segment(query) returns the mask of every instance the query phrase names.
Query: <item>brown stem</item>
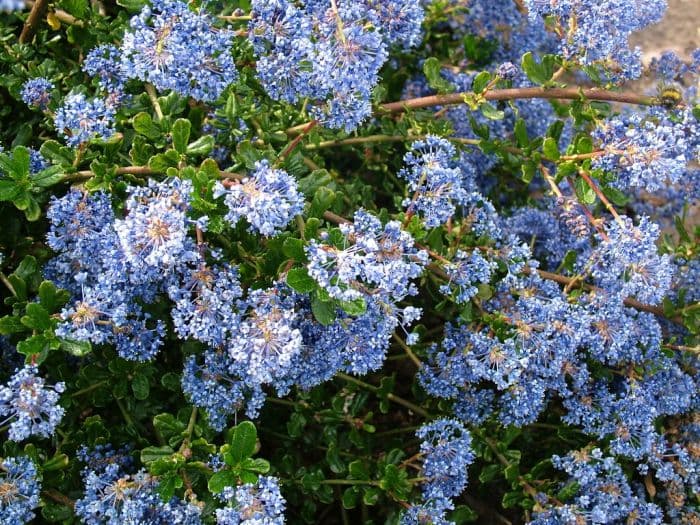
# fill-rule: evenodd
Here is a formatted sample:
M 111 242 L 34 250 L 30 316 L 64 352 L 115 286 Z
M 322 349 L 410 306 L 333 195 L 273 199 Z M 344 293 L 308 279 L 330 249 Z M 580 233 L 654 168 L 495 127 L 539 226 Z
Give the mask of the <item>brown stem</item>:
M 73 509 L 76 503 L 71 499 L 54 489 L 49 489 L 41 492 L 42 496 L 69 507 Z
M 31 40 L 35 33 L 39 25 L 41 19 L 44 15 L 47 9 L 48 4 L 48 0 L 36 0 L 30 11 L 27 20 L 26 20 L 19 38 L 19 43 L 24 44 Z
M 596 88 L 582 88 L 578 87 L 564 88 L 553 88 L 549 89 L 538 87 L 527 87 L 523 88 L 512 88 L 492 90 L 482 94 L 484 99 L 493 101 L 502 100 L 531 99 L 536 98 L 574 100 L 584 99 L 643 105 L 654 105 L 659 103 L 656 98 L 628 92 L 617 92 Z M 384 104 L 380 107 L 385 111 L 393 113 L 434 106 L 452 105 L 465 103 L 465 99 L 474 96 L 471 92 L 456 93 L 415 98 Z
M 625 224 L 613 206 L 597 185 L 586 172 L 585 170 L 580 170 L 579 174 L 586 183 L 596 194 L 601 200 L 605 206 L 619 224 L 624 228 Z
M 318 120 L 311 120 L 305 127 L 298 136 L 293 139 L 289 144 L 280 154 L 277 161 L 282 161 L 288 157 L 296 147 L 303 138 L 306 135 L 318 124 Z

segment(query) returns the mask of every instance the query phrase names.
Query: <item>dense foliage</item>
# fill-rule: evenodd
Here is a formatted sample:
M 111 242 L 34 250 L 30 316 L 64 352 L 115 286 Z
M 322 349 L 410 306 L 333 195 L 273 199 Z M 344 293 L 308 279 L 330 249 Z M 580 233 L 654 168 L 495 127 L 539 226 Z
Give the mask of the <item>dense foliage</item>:
M 684 60 L 669 52 L 644 65 L 640 50 L 630 47 L 629 35 L 663 18 L 665 0 L 247 0 L 224 2 L 165 0 L 0 0 L 0 289 L 0 440 L 0 523 L 173 524 L 385 523 L 700 524 L 700 281 L 700 165 L 700 49 Z

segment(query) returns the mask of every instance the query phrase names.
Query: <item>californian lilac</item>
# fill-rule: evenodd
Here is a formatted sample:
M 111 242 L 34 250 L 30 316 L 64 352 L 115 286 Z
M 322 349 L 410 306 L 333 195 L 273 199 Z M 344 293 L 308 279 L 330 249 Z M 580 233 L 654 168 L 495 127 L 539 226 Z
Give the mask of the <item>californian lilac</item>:
M 658 303 L 665 297 L 670 287 L 673 271 L 670 257 L 666 255 L 659 255 L 655 243 L 659 235 L 659 227 L 645 217 L 641 218 L 638 226 L 634 225 L 630 218 L 623 217 L 618 221 L 609 221 L 606 230 L 606 236 L 594 250 L 591 255 L 593 262 L 591 272 L 597 285 L 613 295 L 623 298 L 632 296 L 645 303 Z
M 455 302 L 460 303 L 466 303 L 479 293 L 478 285 L 487 284 L 490 280 L 497 267 L 496 261 L 485 258 L 478 250 L 474 250 L 471 255 L 459 249 L 451 262 L 445 264 L 444 269 L 449 278 L 448 283 L 441 285 L 440 290 L 443 294 L 454 297 Z
M 404 511 L 401 517 L 400 525 L 454 525 L 454 522 L 446 519 L 446 513 L 454 508 L 452 501 L 448 498 L 434 497 L 427 501 L 421 504 L 414 504 Z
M 238 75 L 231 51 L 233 31 L 214 27 L 212 19 L 205 13 L 191 11 L 186 3 L 178 0 L 157 0 L 150 6 L 145 7 L 140 14 L 131 19 L 131 27 L 124 35 L 121 47 L 122 59 L 121 71 L 125 77 L 152 83 L 158 90 L 172 90 L 183 96 L 187 96 L 206 102 L 212 102 L 219 98 L 225 89 L 238 79 Z
M 23 524 L 28 523 L 36 517 L 33 511 L 39 504 L 40 499 L 41 481 L 36 466 L 32 460 L 26 457 L 7 457 L 1 462 L 0 477 L 0 522 L 10 524 Z
M 361 298 L 373 289 L 390 302 L 397 302 L 405 297 L 416 293 L 415 285 L 410 281 L 422 275 L 423 268 L 427 263 L 428 254 L 424 251 L 415 249 L 413 238 L 406 232 L 401 230 L 399 221 L 391 221 L 382 227 L 380 220 L 363 210 L 355 212 L 354 222 L 340 225 L 344 247 L 340 248 L 329 244 L 320 244 L 312 240 L 305 249 L 309 259 L 308 268 L 309 273 L 331 296 L 342 300 L 351 301 Z
M 588 523 L 605 524 L 628 522 L 659 524 L 663 523 L 663 514 L 655 504 L 646 502 L 634 493 L 622 469 L 613 457 L 605 457 L 600 449 L 584 450 L 569 453 L 566 457 L 553 456 L 554 466 L 570 475 L 570 481 L 577 483 L 577 492 L 573 502 L 562 507 L 549 506 L 540 516 L 536 515 L 531 523 L 539 525 L 550 523 L 578 523 L 581 519 Z
M 653 192 L 669 184 L 678 183 L 686 174 L 687 166 L 694 156 L 693 148 L 695 144 L 693 138 L 699 131 L 698 124 L 688 112 L 682 112 L 672 119 L 664 112 L 657 109 L 650 109 L 646 113 L 636 112 L 610 118 L 594 132 L 594 137 L 601 142 L 601 148 L 606 154 L 593 160 L 593 166 L 616 174 L 617 178 L 615 183 L 619 188 L 640 187 Z
M 224 351 L 208 350 L 204 353 L 204 364 L 199 364 L 195 356 L 191 356 L 186 360 L 182 376 L 182 389 L 192 404 L 205 410 L 211 427 L 220 431 L 224 429 L 228 417 L 240 411 L 244 411 L 251 417 L 255 417 L 265 398 L 264 394 L 258 385 L 253 382 L 244 382 L 239 375 L 231 372 L 233 364 L 229 356 Z
M 190 223 L 187 216 L 192 188 L 191 182 L 179 179 L 171 179 L 159 183 L 151 179 L 146 187 L 129 187 L 130 196 L 126 203 L 127 213 L 126 218 L 115 220 L 114 226 L 125 258 L 140 281 L 159 280 L 162 274 L 168 275 L 179 265 L 198 260 L 199 255 L 194 242 L 188 235 L 188 227 Z
M 423 12 L 419 3 L 402 0 L 353 2 L 339 1 L 333 4 L 311 1 L 300 8 L 285 0 L 272 2 L 254 1 L 252 5 L 252 19 L 249 26 L 249 38 L 258 57 L 256 67 L 259 78 L 272 98 L 292 103 L 309 98 L 311 114 L 330 127 L 352 131 L 371 113 L 370 94 L 378 80 L 379 70 L 388 58 L 387 46 L 396 43 L 408 47 L 417 43 Z
M 54 119 L 54 124 L 58 133 L 64 137 L 70 146 L 79 146 L 95 139 L 108 140 L 114 133 L 113 127 L 115 116 L 114 108 L 99 98 L 88 99 L 83 93 L 74 93 L 67 96 L 56 112 Z
M 521 74 L 519 68 L 512 63 L 508 61 L 503 63 L 499 65 L 495 72 L 495 74 L 503 80 L 508 81 L 515 81 Z
M 101 87 L 106 91 L 110 93 L 121 92 L 124 86 L 125 79 L 122 74 L 121 61 L 120 63 L 121 54 L 120 50 L 115 45 L 107 44 L 94 48 L 87 54 L 83 63 L 83 71 L 89 75 L 97 78 Z
M 628 41 L 631 34 L 659 21 L 662 17 L 667 7 L 665 0 L 655 0 L 644 2 L 633 0 L 610 0 L 602 2 L 591 0 L 567 0 L 563 1 L 537 0 L 524 0 L 532 21 L 540 21 L 543 16 L 555 16 L 560 29 L 561 40 L 560 53 L 570 60 L 579 59 L 582 65 L 593 65 L 604 66 L 614 73 L 611 78 L 616 79 L 638 78 L 641 72 L 640 50 L 631 50 Z
M 242 295 L 237 268 L 226 264 L 219 266 L 210 266 L 202 264 L 185 272 L 181 282 L 168 286 L 168 295 L 175 305 L 170 312 L 176 332 L 182 339 L 193 338 L 216 347 L 223 344 L 229 335 L 237 331 L 239 320 L 235 310 L 236 302 Z
M 22 99 L 27 105 L 35 107 L 41 110 L 46 110 L 51 100 L 51 92 L 54 88 L 54 83 L 43 77 L 39 77 L 28 80 L 23 84 L 21 94 Z
M 423 490 L 426 500 L 429 495 L 440 494 L 449 498 L 458 496 L 465 489 L 467 482 L 467 468 L 476 458 L 471 448 L 471 437 L 469 433 L 458 421 L 451 419 L 439 419 L 421 427 L 416 433 L 417 437 L 422 441 L 420 449 L 423 461 L 423 477 L 427 478 L 424 484 Z
M 216 525 L 281 525 L 285 523 L 284 513 L 286 502 L 280 492 L 279 485 L 277 478 L 270 476 L 260 476 L 256 483 L 248 483 L 235 487 L 226 487 L 220 495 L 220 499 L 228 503 L 227 507 L 216 510 Z
M 131 475 L 124 473 L 119 463 L 111 463 L 98 470 L 85 469 L 82 474 L 85 487 L 84 497 L 75 502 L 75 512 L 86 525 L 157 525 L 168 523 L 187 525 L 198 525 L 202 524 L 200 516 L 201 510 L 198 506 L 185 502 L 174 497 L 168 502 L 163 501 L 158 493 L 158 480 L 144 471 Z
M 252 290 L 240 308 L 245 313 L 239 325 L 229 340 L 227 347 L 228 354 L 237 367 L 245 369 L 247 377 L 258 384 L 269 384 L 286 375 L 294 356 L 300 352 L 302 344 L 301 332 L 295 327 L 297 321 L 293 297 L 284 297 L 281 290 L 276 287 L 266 290 Z
M 659 57 L 652 58 L 649 68 L 650 71 L 654 73 L 655 77 L 661 80 L 669 82 L 680 80 L 691 69 L 674 51 L 667 51 L 662 53 Z
M 265 236 L 271 236 L 283 230 L 296 214 L 302 213 L 303 205 L 303 196 L 299 193 L 296 180 L 283 170 L 272 168 L 267 161 L 260 161 L 255 163 L 255 168 L 251 176 L 230 185 L 227 190 L 220 182 L 215 186 L 214 197 L 225 195 L 225 202 L 229 210 L 225 217 L 228 222 L 234 226 L 244 217 L 248 223 L 250 231 L 256 231 Z
M 398 172 L 398 176 L 407 180 L 409 193 L 412 197 L 405 199 L 403 203 L 409 214 L 417 213 L 422 216 L 426 227 L 430 228 L 439 226 L 449 220 L 455 213 L 457 205 L 461 205 L 467 198 L 467 191 L 463 184 L 461 170 L 455 166 L 454 159 L 456 152 L 454 148 L 447 140 L 433 136 L 429 136 L 424 140 L 415 141 L 411 146 L 411 150 L 404 157 L 405 167 Z
M 64 383 L 60 382 L 52 386 L 47 386 L 44 379 L 38 375 L 37 366 L 28 365 L 23 368 L 16 370 L 15 374 L 6 385 L 0 387 L 0 417 L 4 417 L 3 423 L 10 421 L 9 432 L 10 439 L 14 441 L 21 441 L 33 435 L 47 438 L 51 436 L 63 417 L 65 410 L 58 405 L 59 395 L 65 388 Z

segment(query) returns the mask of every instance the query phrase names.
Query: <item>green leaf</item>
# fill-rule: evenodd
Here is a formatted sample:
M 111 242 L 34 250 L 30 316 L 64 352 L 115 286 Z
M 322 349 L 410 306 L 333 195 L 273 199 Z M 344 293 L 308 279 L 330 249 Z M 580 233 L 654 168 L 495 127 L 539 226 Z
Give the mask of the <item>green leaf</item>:
M 238 484 L 238 477 L 231 470 L 221 470 L 221 471 L 214 473 L 208 482 L 208 487 L 209 491 L 216 494 L 222 492 L 227 487 L 236 487 Z
M 533 162 L 527 162 L 521 164 L 521 169 L 522 173 L 521 178 L 525 183 L 529 184 L 533 180 L 536 173 L 537 167 Z
M 54 140 L 47 140 L 41 145 L 40 152 L 43 157 L 50 161 L 61 165 L 65 167 L 72 167 L 75 156 L 75 154 L 73 150 L 62 145 Z
M 53 312 L 63 305 L 69 300 L 70 296 L 68 292 L 64 290 L 58 290 L 52 281 L 45 280 L 39 285 L 38 294 L 41 305 L 49 312 Z
M 377 488 L 372 486 L 363 488 L 363 497 L 362 499 L 364 504 L 370 506 L 375 505 L 378 501 L 381 495 L 381 491 Z
M 39 334 L 33 336 L 28 339 L 19 342 L 16 347 L 18 352 L 28 356 L 32 356 L 38 354 L 40 354 L 46 350 L 48 341 L 43 334 Z
M 603 186 L 601 189 L 603 193 L 611 202 L 617 206 L 625 206 L 630 200 L 626 194 L 618 189 L 613 187 L 607 186 Z
M 556 161 L 560 159 L 560 154 L 557 142 L 554 138 L 548 137 L 543 141 L 543 152 L 545 156 L 548 159 L 552 161 Z
M 319 169 L 313 171 L 308 175 L 300 179 L 298 185 L 300 191 L 305 195 L 311 197 L 320 187 L 329 185 L 333 181 L 332 177 L 328 171 L 324 169 Z
M 64 170 L 62 166 L 58 165 L 54 165 L 31 176 L 31 180 L 35 186 L 42 188 L 49 187 L 63 181 L 64 179 Z
M 539 63 L 535 61 L 532 52 L 524 54 L 521 61 L 521 67 L 530 80 L 536 84 L 542 85 L 548 83 L 551 79 L 554 73 L 555 57 L 552 55 L 544 55 Z
M 175 453 L 174 449 L 169 446 L 150 446 L 143 449 L 140 454 L 140 459 L 143 464 L 147 464 L 153 462 L 167 458 L 169 458 Z
M 411 486 L 407 480 L 408 478 L 408 474 L 405 469 L 401 469 L 396 465 L 390 464 L 385 467 L 383 475 L 379 482 L 379 486 L 386 491 L 390 491 L 398 500 L 405 500 L 410 492 Z
M 173 149 L 169 149 L 164 153 L 155 155 L 149 160 L 148 164 L 151 169 L 157 172 L 165 173 L 168 167 L 177 167 L 180 159 L 178 153 Z
M 235 427 L 233 433 L 230 444 L 231 444 L 231 455 L 236 464 L 240 464 L 242 460 L 251 456 L 254 454 L 257 440 L 257 431 L 255 425 L 249 421 L 244 421 Z
M 321 217 L 324 212 L 328 210 L 335 200 L 336 197 L 335 192 L 326 187 L 319 187 L 316 191 L 312 200 L 311 206 L 309 210 L 309 216 L 314 217 Z
M 423 62 L 423 71 L 430 87 L 436 90 L 440 93 L 447 93 L 453 91 L 454 87 L 453 84 L 444 79 L 441 74 L 442 67 L 440 61 L 434 57 L 430 57 Z
M 43 471 L 54 471 L 61 470 L 69 466 L 69 459 L 67 455 L 62 453 L 58 453 L 50 459 L 45 462 L 42 468 Z
M 172 127 L 172 143 L 173 147 L 178 153 L 185 154 L 187 150 L 187 147 L 191 130 L 191 122 L 187 119 L 179 118 L 174 123 Z
M 241 469 L 262 474 L 268 473 L 270 469 L 270 462 L 262 458 L 247 458 L 242 461 L 240 465 Z
M 327 326 L 331 324 L 335 321 L 337 312 L 335 304 L 333 301 L 325 302 L 320 299 L 315 293 L 311 305 L 313 316 L 321 325 Z
M 161 137 L 162 132 L 160 126 L 154 122 L 150 114 L 142 112 L 134 116 L 133 121 L 133 127 L 136 132 L 141 134 L 152 140 L 154 140 Z
M 9 335 L 15 333 L 19 333 L 27 331 L 27 327 L 22 323 L 18 317 L 8 315 L 0 318 L 0 335 Z
M 12 201 L 23 191 L 23 187 L 18 183 L 14 180 L 4 179 L 6 180 L 0 180 L 0 201 Z
M 596 195 L 594 190 L 588 185 L 584 179 L 579 177 L 574 180 L 574 188 L 578 199 L 583 203 L 589 205 L 595 203 L 596 199 Z
M 339 304 L 342 309 L 348 314 L 352 316 L 359 316 L 365 313 L 367 307 L 366 302 L 364 298 L 360 297 L 352 301 L 340 301 Z
M 296 291 L 302 293 L 307 293 L 311 292 L 317 288 L 317 284 L 315 280 L 309 276 L 307 269 L 305 267 L 301 268 L 292 268 L 287 274 L 286 281 L 289 286 Z
M 342 500 L 342 504 L 345 509 L 352 509 L 356 507 L 358 502 L 360 491 L 357 487 L 353 486 L 346 489 L 343 493 Z
M 88 9 L 88 0 L 61 0 L 59 4 L 61 8 L 68 12 L 77 18 L 84 18 L 85 15 Z
M 472 85 L 472 91 L 477 94 L 481 94 L 484 91 L 491 80 L 491 74 L 487 71 L 481 71 L 474 79 Z
M 448 514 L 448 520 L 455 523 L 455 525 L 460 525 L 464 523 L 472 522 L 477 521 L 479 517 L 478 513 L 469 507 L 465 505 L 461 505 L 456 507 L 453 511 Z
M 18 205 L 18 201 L 15 201 L 15 206 L 23 210 L 26 217 L 28 221 L 33 222 L 38 220 L 41 216 L 41 209 L 38 203 L 35 198 L 27 194 L 26 206 L 25 204 L 22 208 Z
M 133 393 L 135 398 L 139 400 L 144 400 L 148 398 L 150 391 L 150 387 L 149 382 L 147 377 L 141 374 L 138 374 L 133 377 L 131 385 Z
M 161 413 L 153 417 L 153 425 L 158 433 L 169 445 L 174 447 L 182 441 L 183 435 L 186 429 L 186 424 L 181 421 L 171 414 L 169 413 Z
M 300 239 L 290 237 L 285 239 L 282 247 L 282 251 L 285 256 L 295 260 L 296 261 L 304 261 L 306 258 L 304 248 L 304 242 Z
M 480 105 L 481 113 L 487 118 L 491 120 L 502 120 L 505 116 L 505 111 L 499 110 L 494 106 L 488 102 L 485 102 Z
M 355 460 L 348 465 L 348 469 L 350 477 L 357 480 L 369 480 L 370 476 L 369 472 L 366 466 L 362 460 Z
M 499 474 L 501 470 L 501 465 L 491 464 L 483 468 L 478 477 L 481 483 L 486 483 L 492 480 Z
M 197 155 L 204 156 L 209 154 L 213 149 L 215 145 L 215 140 L 213 136 L 209 135 L 204 135 L 189 144 L 186 149 L 186 153 L 189 155 Z
M 519 504 L 524 498 L 521 491 L 513 491 L 505 494 L 502 499 L 502 504 L 504 508 L 512 508 Z
M 81 357 L 86 355 L 90 353 L 92 349 L 90 341 L 80 341 L 64 339 L 61 339 L 60 347 L 63 350 L 74 356 Z
M 529 140 L 525 120 L 519 117 L 514 126 L 514 131 L 516 139 L 517 146 L 520 148 L 526 148 L 529 144 Z
M 26 314 L 21 319 L 22 324 L 34 330 L 43 331 L 51 328 L 51 322 L 50 315 L 42 305 L 38 303 L 29 303 L 26 307 Z

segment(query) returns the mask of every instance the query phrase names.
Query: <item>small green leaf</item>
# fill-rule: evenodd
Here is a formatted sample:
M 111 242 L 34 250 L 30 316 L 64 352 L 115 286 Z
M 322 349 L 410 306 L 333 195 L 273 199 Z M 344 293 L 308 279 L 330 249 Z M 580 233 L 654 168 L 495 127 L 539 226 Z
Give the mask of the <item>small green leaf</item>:
M 28 339 L 19 342 L 16 347 L 18 352 L 28 356 L 32 356 L 44 352 L 47 348 L 48 341 L 43 334 L 39 334 L 33 336 Z
M 366 302 L 364 298 L 360 297 L 351 301 L 340 301 L 339 304 L 342 309 L 348 314 L 352 316 L 359 316 L 365 313 L 367 308 Z
M 133 121 L 133 126 L 134 130 L 152 140 L 154 140 L 161 137 L 162 133 L 159 125 L 154 122 L 150 114 L 142 112 L 134 116 Z
M 296 261 L 302 261 L 306 259 L 304 248 L 304 242 L 300 239 L 290 237 L 284 240 L 282 247 L 282 251 L 285 256 L 295 260 Z
M 333 301 L 323 302 L 315 293 L 314 295 L 311 306 L 314 317 L 320 324 L 327 326 L 331 324 L 335 321 L 337 312 L 335 304 Z
M 560 156 L 558 145 L 555 139 L 547 136 L 543 143 L 543 152 L 546 158 L 552 161 L 556 161 L 559 160 Z
M 304 267 L 302 268 L 292 268 L 287 274 L 286 281 L 289 286 L 296 291 L 302 293 L 309 293 L 316 289 L 318 285 L 314 279 L 309 276 L 307 269 Z
M 363 461 L 359 460 L 355 460 L 348 465 L 349 474 L 351 478 L 358 480 L 369 480 L 370 478 L 369 472 Z
M 58 290 L 52 281 L 45 280 L 39 285 L 38 293 L 40 304 L 49 312 L 53 312 L 68 301 L 70 297 L 68 292 L 64 290 Z
M 521 61 L 521 67 L 530 80 L 536 84 L 542 85 L 548 83 L 551 79 L 554 73 L 555 57 L 552 55 L 544 55 L 539 63 L 535 61 L 532 52 L 524 54 Z
M 175 452 L 172 447 L 166 446 L 152 446 L 142 449 L 140 455 L 140 459 L 143 464 L 146 464 L 166 458 L 170 458 Z
M 257 439 L 257 431 L 255 425 L 249 421 L 244 421 L 235 427 L 233 433 L 230 444 L 231 444 L 231 455 L 236 464 L 239 464 L 244 459 L 252 456 L 255 450 Z
M 60 348 L 65 351 L 74 356 L 81 357 L 86 355 L 90 353 L 92 349 L 90 341 L 80 341 L 64 339 L 61 339 Z
M 324 212 L 328 210 L 335 200 L 336 196 L 334 192 L 328 188 L 323 186 L 318 188 L 314 194 L 309 212 L 309 216 L 314 217 L 321 217 Z
M 594 190 L 588 185 L 584 179 L 579 177 L 574 180 L 574 188 L 578 199 L 583 203 L 589 205 L 595 203 L 596 199 L 596 195 Z
M 343 493 L 342 500 L 342 504 L 345 509 L 352 509 L 356 507 L 358 502 L 360 492 L 358 488 L 353 486 L 346 489 Z
M 40 152 L 43 157 L 50 161 L 61 165 L 65 167 L 72 167 L 75 155 L 73 150 L 62 145 L 54 140 L 47 140 L 41 145 Z
M 140 400 L 144 400 L 148 398 L 150 391 L 150 387 L 149 382 L 147 377 L 141 374 L 138 374 L 133 377 L 131 384 L 132 390 L 136 399 Z
M 23 187 L 19 183 L 14 180 L 0 180 L 0 201 L 12 201 L 23 191 Z
M 485 89 L 491 80 L 491 74 L 487 71 L 481 71 L 474 79 L 472 85 L 472 91 L 477 94 L 481 94 Z
M 270 462 L 262 458 L 245 458 L 241 463 L 241 468 L 248 471 L 257 473 L 264 474 L 268 473 L 270 469 Z
M 213 149 L 215 145 L 215 140 L 213 136 L 209 135 L 204 135 L 189 144 L 186 149 L 186 153 L 189 155 L 197 155 L 204 156 L 209 154 Z
M 172 144 L 174 149 L 180 154 L 185 154 L 187 150 L 187 147 L 191 130 L 191 122 L 187 119 L 180 118 L 175 121 L 172 127 Z
M 216 494 L 222 492 L 227 487 L 236 487 L 238 484 L 238 477 L 234 473 L 229 470 L 222 470 L 212 475 L 208 482 L 208 487 L 209 491 Z
M 525 120 L 519 117 L 515 124 L 514 129 L 517 145 L 520 148 L 526 148 L 529 144 L 529 140 Z
M 61 7 L 63 9 L 75 17 L 80 19 L 84 17 L 89 7 L 88 0 L 61 0 L 59 4 Z
M 18 317 L 8 315 L 0 318 L 0 335 L 9 335 L 15 333 L 19 333 L 27 331 L 27 327 L 22 323 Z
M 440 93 L 447 93 L 453 91 L 454 87 L 452 83 L 448 82 L 441 74 L 442 67 L 440 61 L 434 57 L 430 57 L 423 62 L 423 71 L 430 87 L 436 90 Z
M 485 102 L 480 105 L 481 112 L 487 119 L 494 120 L 502 120 L 505 116 L 505 111 L 499 110 L 494 106 L 487 102 Z
M 29 303 L 26 307 L 26 315 L 21 318 L 22 324 L 34 330 L 43 331 L 51 328 L 51 322 L 50 315 L 42 305 L 38 303 Z

